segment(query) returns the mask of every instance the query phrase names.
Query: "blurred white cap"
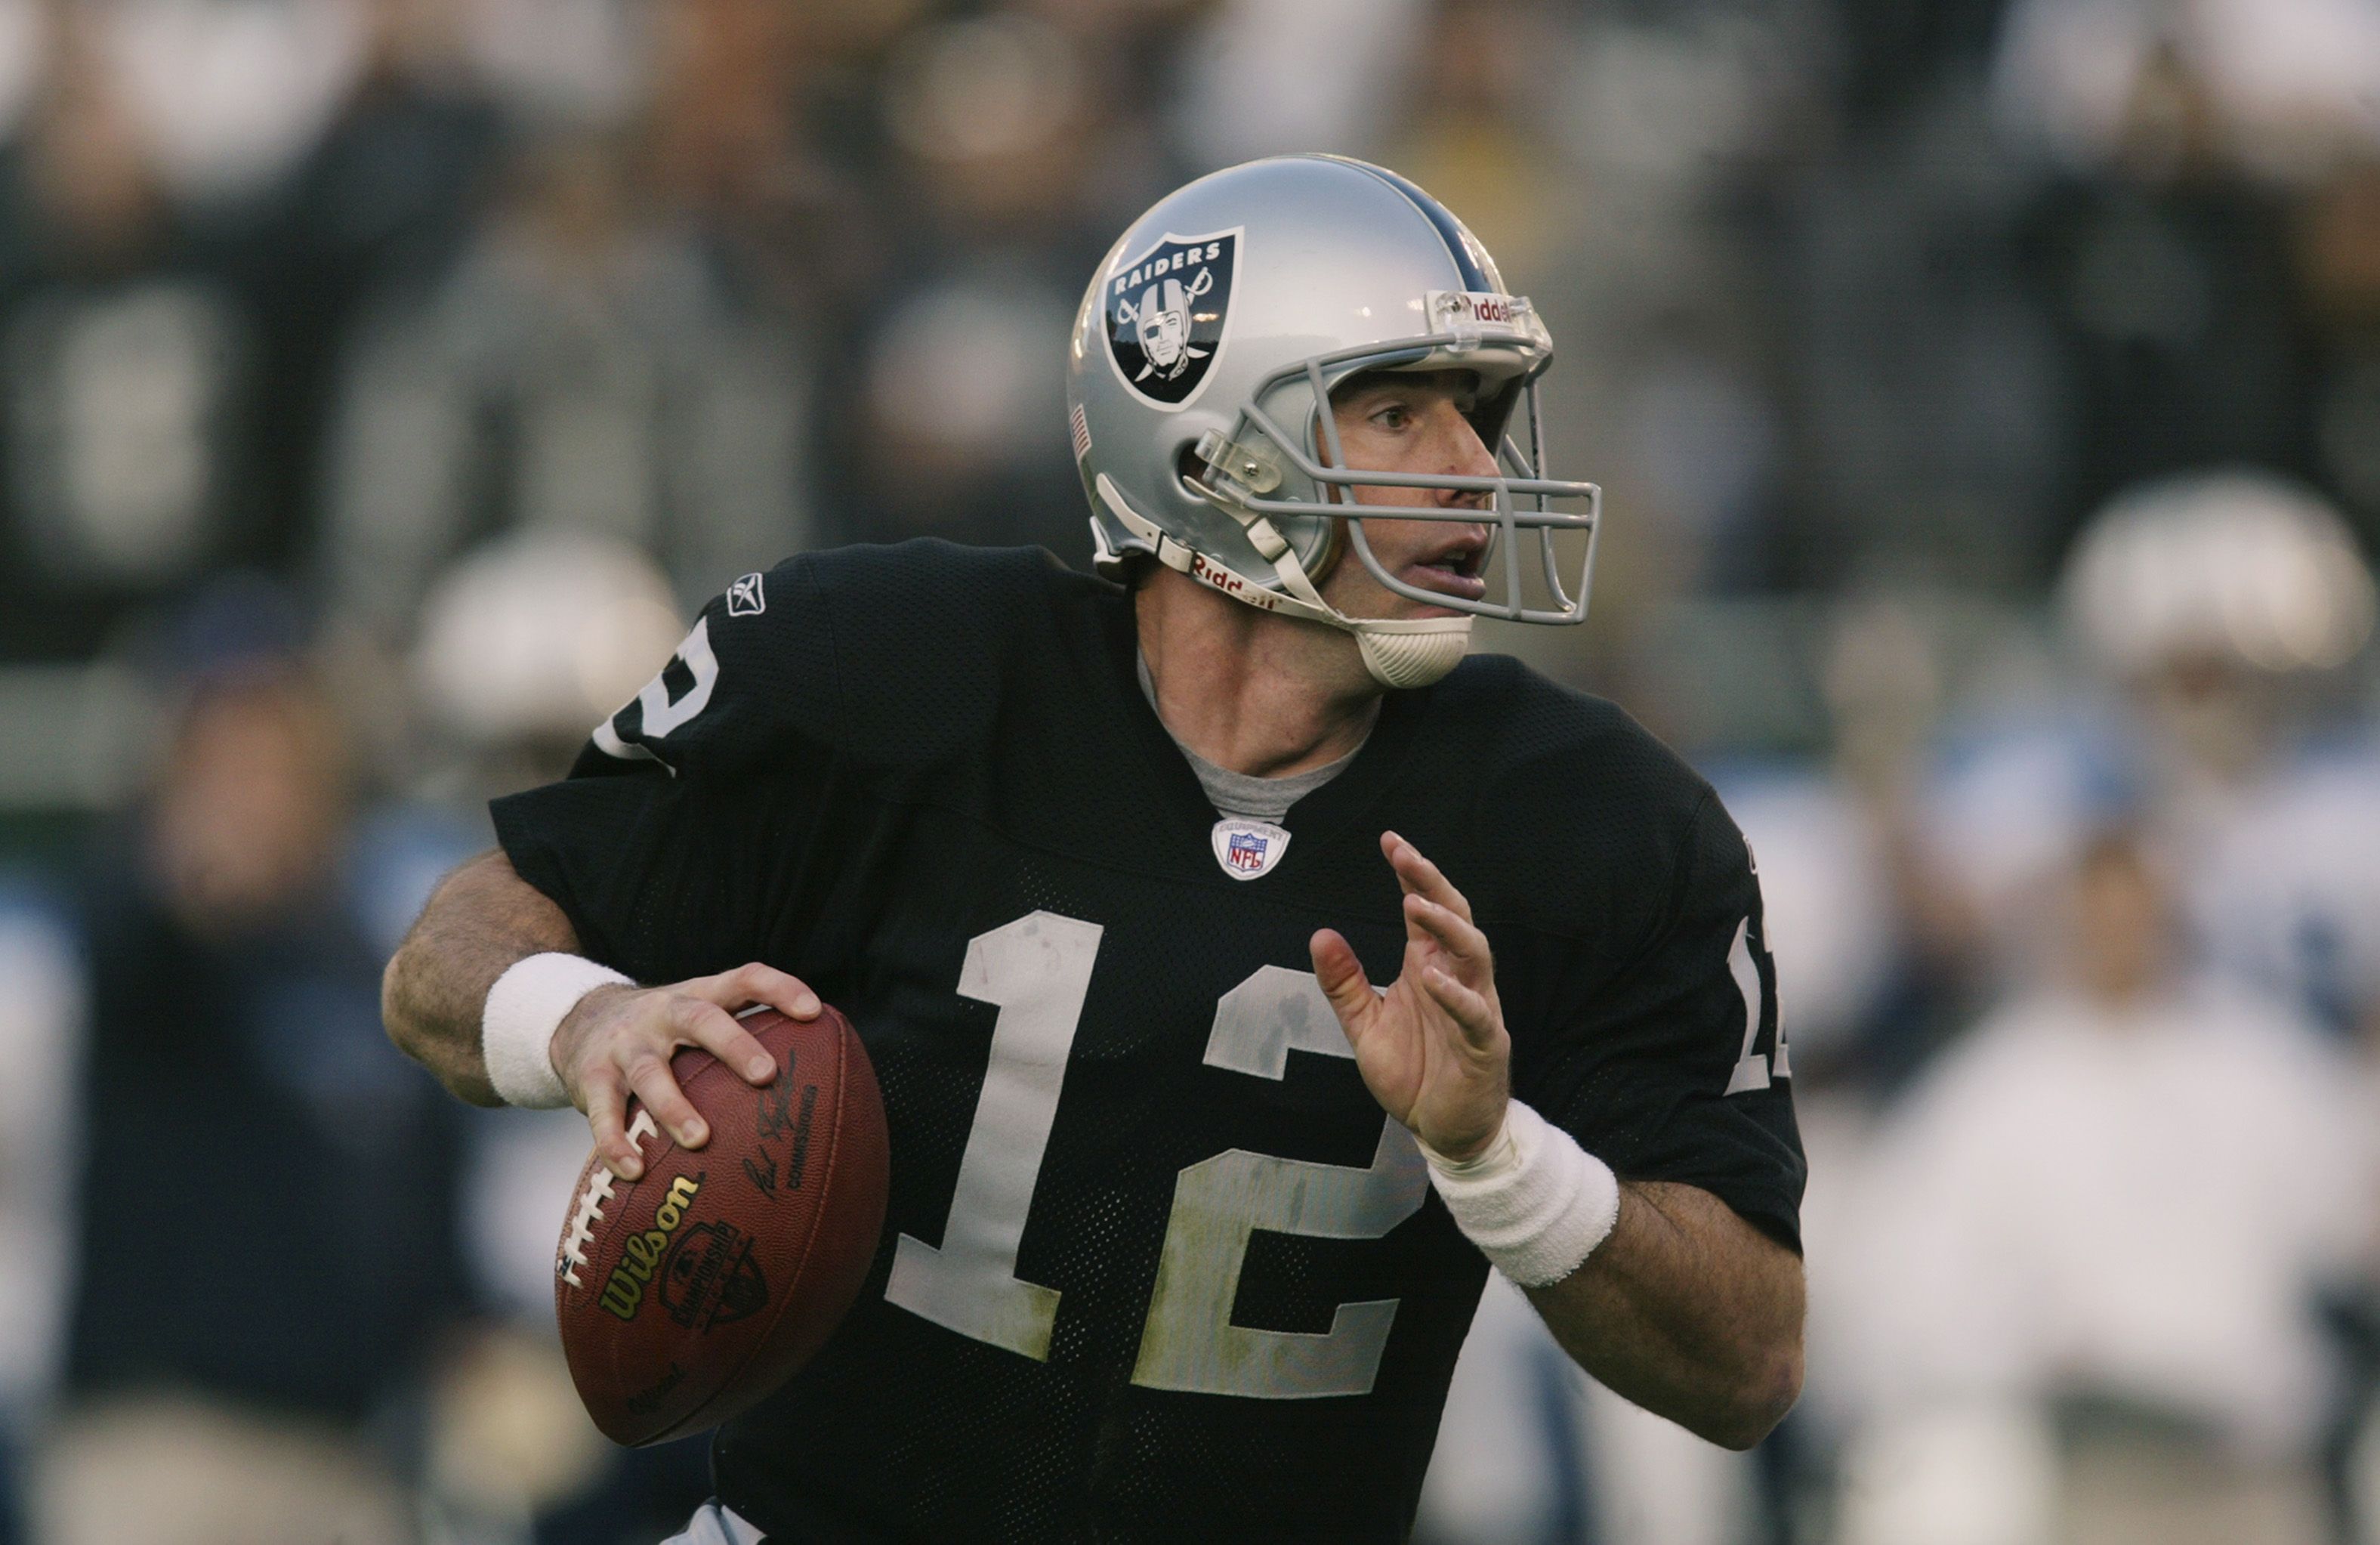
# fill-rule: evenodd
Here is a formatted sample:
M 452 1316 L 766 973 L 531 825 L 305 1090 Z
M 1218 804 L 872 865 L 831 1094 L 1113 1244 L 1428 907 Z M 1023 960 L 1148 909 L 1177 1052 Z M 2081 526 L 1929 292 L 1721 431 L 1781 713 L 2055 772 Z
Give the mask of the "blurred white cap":
M 655 8 L 636 0 L 479 0 L 465 11 L 464 50 L 479 73 L 509 107 L 542 123 L 594 128 L 627 122 L 644 103 L 650 90 Z
M 360 0 L 285 0 L 234 5 L 216 0 L 121 0 L 98 11 L 104 55 L 166 183 L 183 197 L 202 201 L 251 195 L 285 173 L 312 149 L 353 89 L 367 61 L 367 18 Z
M 601 717 L 625 702 L 664 663 L 685 630 L 669 585 L 656 563 L 633 546 L 585 531 L 546 528 L 514 533 L 484 544 L 443 576 L 425 604 L 414 673 L 425 701 L 441 720 L 466 736 L 485 743 L 585 735 Z
M 11 135 L 42 89 L 49 45 L 47 15 L 30 0 L 0 0 L 0 136 Z
M 2328 505 L 2308 491 L 2267 474 L 2230 469 L 2157 481 L 2124 493 L 2092 520 L 2069 560 L 2061 589 L 2069 625 L 2106 669 L 2130 675 L 2180 657 L 2214 656 L 2275 673 L 2333 667 L 2350 660 L 2371 634 L 2374 607 L 2374 582 L 2345 525 Z

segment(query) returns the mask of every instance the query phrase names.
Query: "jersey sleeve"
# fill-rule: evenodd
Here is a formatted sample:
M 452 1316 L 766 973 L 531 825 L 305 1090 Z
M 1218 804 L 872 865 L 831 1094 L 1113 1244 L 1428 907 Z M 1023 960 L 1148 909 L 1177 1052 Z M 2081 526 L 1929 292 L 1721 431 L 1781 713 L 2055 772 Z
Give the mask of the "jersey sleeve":
M 493 801 L 497 837 L 518 872 L 565 909 L 589 955 L 645 982 L 680 979 L 768 956 L 769 942 L 805 932 L 795 924 L 885 809 L 867 795 L 888 779 L 960 753 L 981 735 L 995 707 L 1002 621 L 1046 586 L 1047 563 L 1035 556 L 922 541 L 808 554 L 739 580 L 708 604 L 674 656 L 634 700 L 599 724 L 565 781 Z
M 578 936 L 581 953 L 646 983 L 679 980 L 767 957 L 771 925 L 795 893 L 815 824 L 824 758 L 816 766 L 763 776 L 673 778 L 661 772 L 567 780 L 492 802 L 499 841 L 519 875 L 562 907 Z
M 1516 1073 L 1516 1092 L 1628 1179 L 1685 1183 L 1714 1193 L 1754 1224 L 1798 1251 L 1799 1209 L 1806 1172 L 1790 1093 L 1791 1066 L 1780 1028 L 1774 967 L 1765 943 L 1760 895 L 1749 848 L 1715 796 L 1706 793 L 1687 824 L 1671 882 L 1645 942 L 1619 969 L 1589 989 L 1562 1015 L 1569 1027 L 1554 1053 Z
M 809 564 L 799 558 L 765 574 L 747 577 L 706 606 L 686 640 L 638 696 L 598 725 L 565 780 L 492 802 L 498 840 L 519 874 L 564 908 L 587 955 L 645 982 L 674 980 L 726 968 L 762 955 L 765 931 L 795 885 L 833 772 L 841 689 L 830 621 Z

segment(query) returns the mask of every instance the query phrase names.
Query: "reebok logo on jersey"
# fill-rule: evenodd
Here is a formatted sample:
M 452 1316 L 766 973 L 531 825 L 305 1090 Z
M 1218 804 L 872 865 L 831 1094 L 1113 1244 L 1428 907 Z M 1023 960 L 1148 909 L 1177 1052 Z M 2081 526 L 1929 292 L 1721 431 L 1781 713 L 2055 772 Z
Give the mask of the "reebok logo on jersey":
M 762 573 L 755 572 L 740 578 L 733 582 L 726 592 L 728 614 L 731 617 L 763 614 L 766 606 Z

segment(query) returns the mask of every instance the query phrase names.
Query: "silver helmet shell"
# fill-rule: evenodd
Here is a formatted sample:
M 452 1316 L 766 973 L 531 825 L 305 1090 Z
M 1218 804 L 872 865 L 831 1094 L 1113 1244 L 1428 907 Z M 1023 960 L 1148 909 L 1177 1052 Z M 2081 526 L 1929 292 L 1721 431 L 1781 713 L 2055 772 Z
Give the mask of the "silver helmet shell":
M 1070 425 L 1101 569 L 1111 572 L 1138 556 L 1155 557 L 1253 603 L 1312 613 L 1295 599 L 1338 558 L 1342 529 L 1362 561 L 1387 588 L 1438 607 L 1533 622 L 1583 621 L 1600 496 L 1594 485 L 1539 478 L 1535 384 L 1552 360 L 1552 339 L 1526 298 L 1510 295 L 1487 250 L 1441 204 L 1393 172 L 1348 159 L 1309 153 L 1252 162 L 1202 177 L 1158 202 L 1120 237 L 1095 275 L 1075 319 L 1068 365 Z M 1481 387 L 1472 421 L 1500 463 L 1494 478 L 1405 473 L 1349 474 L 1339 453 L 1327 394 L 1350 375 L 1378 369 L 1472 371 Z M 1412 587 L 1374 561 L 1359 523 L 1338 518 L 1358 482 L 1492 493 L 1492 515 L 1470 507 L 1397 506 L 1396 517 L 1495 523 L 1504 560 L 1502 590 L 1476 602 Z M 1572 588 L 1555 572 L 1554 530 L 1587 530 L 1587 553 Z M 1548 605 L 1529 605 L 1520 571 L 1524 531 L 1532 532 Z M 1366 619 L 1327 617 L 1361 633 Z

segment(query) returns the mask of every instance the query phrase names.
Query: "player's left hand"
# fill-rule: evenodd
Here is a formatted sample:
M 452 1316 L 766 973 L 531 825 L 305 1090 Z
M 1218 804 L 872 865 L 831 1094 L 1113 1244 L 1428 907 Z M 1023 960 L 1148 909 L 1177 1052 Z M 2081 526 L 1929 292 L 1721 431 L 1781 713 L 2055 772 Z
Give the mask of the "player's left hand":
M 1382 993 L 1375 993 L 1351 946 L 1336 930 L 1320 930 L 1309 940 L 1317 978 L 1342 1024 L 1366 1087 L 1388 1113 L 1411 1129 L 1428 1148 L 1451 1159 L 1468 1159 L 1484 1150 L 1500 1129 L 1509 1100 L 1510 1043 L 1498 997 L 1488 941 L 1474 922 L 1469 903 L 1417 848 L 1391 832 L 1380 843 L 1402 889 L 1407 938 L 1400 977 Z

